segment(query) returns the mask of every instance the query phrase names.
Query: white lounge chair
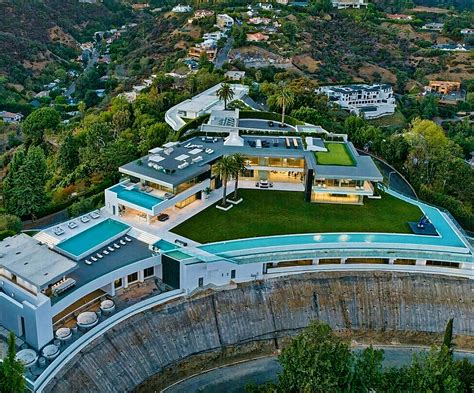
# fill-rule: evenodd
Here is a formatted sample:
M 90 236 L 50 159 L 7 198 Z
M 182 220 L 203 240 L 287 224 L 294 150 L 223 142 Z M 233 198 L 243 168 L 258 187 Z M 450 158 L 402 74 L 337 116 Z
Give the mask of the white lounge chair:
M 96 211 L 95 211 L 91 213 L 90 212 L 90 216 L 94 219 L 96 219 L 100 218 L 100 214 Z
M 113 252 L 114 250 L 114 248 L 110 246 L 108 247 L 108 251 Z
M 121 246 L 116 243 L 114 243 L 113 246 L 117 249 L 121 248 L 119 247 Z
M 103 255 L 99 253 L 97 253 L 96 256 L 100 259 L 104 258 L 103 257 Z
M 58 226 L 58 228 L 57 226 L 54 230 L 54 234 L 58 236 L 60 236 L 65 233 L 64 229 L 62 229 L 62 228 Z
M 87 223 L 91 220 L 90 219 L 87 215 L 85 216 L 83 216 L 80 218 L 81 222 L 86 223 Z
M 73 229 L 77 227 L 78 225 L 76 222 L 72 221 L 68 223 L 68 227 L 71 229 Z
M 93 256 L 91 256 L 91 260 L 94 262 L 97 262 L 98 259 Z
M 85 260 L 85 264 L 90 265 L 92 265 L 92 262 L 88 260 Z
M 110 254 L 109 253 L 109 251 L 105 250 L 103 250 L 103 254 L 106 255 Z
M 125 239 L 127 242 L 131 242 L 133 240 L 131 238 L 127 237 L 125 237 Z
M 126 243 L 122 238 L 120 241 L 121 246 L 122 245 L 126 245 Z

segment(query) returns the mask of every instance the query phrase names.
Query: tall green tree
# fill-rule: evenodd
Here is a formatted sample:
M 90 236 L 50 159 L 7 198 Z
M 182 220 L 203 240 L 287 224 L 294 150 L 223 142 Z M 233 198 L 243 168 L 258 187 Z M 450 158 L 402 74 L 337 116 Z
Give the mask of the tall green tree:
M 227 195 L 227 183 L 229 179 L 232 175 L 234 170 L 234 161 L 231 156 L 223 156 L 215 165 L 215 169 L 217 174 L 221 177 L 223 185 L 223 195 L 221 205 L 225 207 L 227 203 L 226 201 Z
M 454 319 L 452 317 L 448 322 L 445 329 L 443 343 L 447 348 L 451 348 L 452 347 L 453 327 L 453 323 Z
M 61 169 L 62 173 L 69 173 L 73 171 L 79 164 L 79 151 L 78 144 L 73 135 L 72 132 L 67 132 L 65 136 L 60 145 L 58 153 L 58 164 Z
M 294 102 L 294 96 L 293 92 L 289 89 L 287 85 L 283 84 L 281 84 L 279 89 L 276 93 L 276 104 L 280 109 L 281 107 L 282 114 L 282 118 L 281 122 L 283 127 L 285 124 L 285 112 L 287 108 L 292 106 Z
M 233 99 L 235 93 L 234 92 L 230 84 L 226 83 L 222 83 L 221 87 L 217 90 L 216 94 L 218 98 L 222 101 L 224 101 L 224 110 L 228 109 L 227 108 L 227 103 Z
M 231 157 L 234 163 L 233 168 L 233 174 L 232 174 L 235 180 L 235 186 L 233 198 L 236 202 L 238 199 L 238 185 L 239 177 L 240 173 L 247 169 L 246 168 L 245 164 L 246 158 L 243 154 L 236 153 L 231 156 Z
M 22 127 L 26 143 L 36 145 L 43 143 L 45 131 L 56 131 L 60 123 L 61 119 L 60 115 L 54 108 L 44 107 L 33 112 L 24 120 Z
M 10 331 L 8 338 L 8 348 L 7 355 L 0 364 L 0 392 L 5 393 L 17 393 L 24 392 L 26 387 L 24 377 L 23 379 L 24 367 L 16 358 L 16 354 L 15 335 Z

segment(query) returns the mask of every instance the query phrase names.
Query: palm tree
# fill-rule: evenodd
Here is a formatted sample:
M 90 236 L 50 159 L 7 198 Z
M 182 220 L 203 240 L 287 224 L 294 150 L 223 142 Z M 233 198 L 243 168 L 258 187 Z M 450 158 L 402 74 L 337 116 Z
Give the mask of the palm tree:
M 221 204 L 225 207 L 226 206 L 227 188 L 227 182 L 229 178 L 233 174 L 234 170 L 234 161 L 231 156 L 223 156 L 215 165 L 215 169 L 217 174 L 221 177 L 223 185 L 223 196 Z
M 219 89 L 217 90 L 216 94 L 219 99 L 224 101 L 224 108 L 226 111 L 227 107 L 227 102 L 231 100 L 234 96 L 234 92 L 230 84 L 226 83 L 223 83 Z
M 233 167 L 233 171 L 232 175 L 234 176 L 235 180 L 235 186 L 233 199 L 236 201 L 238 200 L 238 186 L 239 174 L 246 169 L 245 163 L 246 159 L 247 158 L 243 155 L 239 153 L 234 153 L 236 154 L 231 155 L 234 165 Z
M 276 96 L 276 105 L 282 109 L 282 118 L 281 122 L 282 126 L 285 126 L 284 119 L 285 121 L 285 112 L 287 107 L 293 105 L 295 99 L 294 96 L 293 92 L 289 89 L 287 85 L 281 85 L 281 88 L 277 91 Z

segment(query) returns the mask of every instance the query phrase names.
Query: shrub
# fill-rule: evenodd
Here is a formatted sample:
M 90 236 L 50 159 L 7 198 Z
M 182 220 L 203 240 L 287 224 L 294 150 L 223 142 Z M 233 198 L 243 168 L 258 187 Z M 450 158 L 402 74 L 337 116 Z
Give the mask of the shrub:
M 201 116 L 190 121 L 182 127 L 177 131 L 177 139 L 181 139 L 187 131 L 194 129 L 198 129 L 200 125 L 208 121 L 210 115 L 208 114 L 205 115 Z

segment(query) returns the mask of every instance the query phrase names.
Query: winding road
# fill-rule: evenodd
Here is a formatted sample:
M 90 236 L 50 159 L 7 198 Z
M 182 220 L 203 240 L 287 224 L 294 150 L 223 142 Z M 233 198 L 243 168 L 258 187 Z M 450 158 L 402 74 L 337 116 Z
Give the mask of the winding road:
M 251 383 L 262 384 L 266 382 L 276 380 L 277 376 L 281 369 L 276 356 L 269 356 L 218 368 L 196 375 L 181 381 L 163 390 L 163 392 L 170 393 L 179 393 L 184 392 L 191 393 L 195 392 L 204 393 L 214 393 L 218 392 L 229 393 L 236 393 L 245 392 L 245 386 Z M 427 348 L 415 347 L 401 347 L 379 346 L 377 348 L 385 349 L 384 367 L 391 367 L 400 366 L 410 363 L 414 353 L 418 353 L 427 350 Z M 474 363 L 474 352 L 455 352 L 454 355 L 457 358 L 467 357 L 470 361 Z M 361 347 L 355 350 L 360 350 L 364 348 Z

